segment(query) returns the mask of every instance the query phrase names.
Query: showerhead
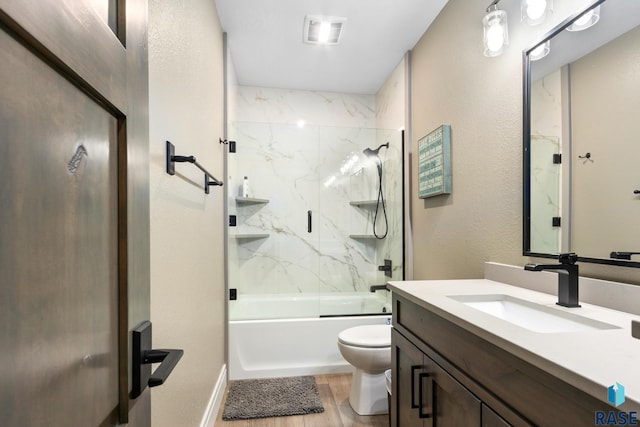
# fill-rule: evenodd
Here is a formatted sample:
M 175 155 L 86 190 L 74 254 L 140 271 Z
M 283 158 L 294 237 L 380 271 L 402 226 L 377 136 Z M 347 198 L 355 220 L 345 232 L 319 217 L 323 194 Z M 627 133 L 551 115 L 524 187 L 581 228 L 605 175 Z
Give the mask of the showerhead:
M 366 148 L 363 151 L 364 154 L 368 156 L 371 156 L 378 155 L 379 152 L 382 147 L 389 148 L 389 142 L 382 144 L 376 149 Z

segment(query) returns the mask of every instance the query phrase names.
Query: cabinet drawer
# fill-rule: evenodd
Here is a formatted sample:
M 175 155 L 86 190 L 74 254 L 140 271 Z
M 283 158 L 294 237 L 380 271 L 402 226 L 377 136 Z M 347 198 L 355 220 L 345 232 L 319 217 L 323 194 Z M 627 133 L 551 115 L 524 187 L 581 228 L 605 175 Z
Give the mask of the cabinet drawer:
M 421 340 L 425 342 L 429 342 L 429 337 L 428 330 L 429 326 L 428 315 L 429 312 L 416 304 L 404 299 L 396 297 L 393 301 L 393 314 L 394 325 L 402 327 Z

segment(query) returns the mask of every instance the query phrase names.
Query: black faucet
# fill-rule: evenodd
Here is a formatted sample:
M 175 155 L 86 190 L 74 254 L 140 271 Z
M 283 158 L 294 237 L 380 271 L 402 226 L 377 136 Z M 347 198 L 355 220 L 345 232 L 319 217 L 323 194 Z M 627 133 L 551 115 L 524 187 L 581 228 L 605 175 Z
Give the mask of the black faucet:
M 634 255 L 639 255 L 640 253 L 640 252 L 636 252 L 618 251 L 614 251 L 610 253 L 610 258 L 615 259 L 627 260 L 631 260 L 631 256 Z
M 578 300 L 578 267 L 575 263 L 578 257 L 575 253 L 564 253 L 558 255 L 559 264 L 525 264 L 524 269 L 529 271 L 558 270 L 558 300 L 557 304 L 566 307 L 580 307 Z
M 374 292 L 378 290 L 384 290 L 389 291 L 386 284 L 381 284 L 383 285 L 374 285 L 370 286 L 370 292 Z

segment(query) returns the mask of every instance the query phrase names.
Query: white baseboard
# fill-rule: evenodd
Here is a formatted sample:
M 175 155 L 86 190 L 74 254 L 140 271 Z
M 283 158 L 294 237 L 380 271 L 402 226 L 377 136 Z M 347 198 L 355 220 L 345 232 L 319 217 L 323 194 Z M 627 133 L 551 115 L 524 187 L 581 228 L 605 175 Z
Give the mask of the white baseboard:
M 227 384 L 227 367 L 225 363 L 222 368 L 219 376 L 214 388 L 201 423 L 199 427 L 214 427 L 215 422 L 223 399 Z

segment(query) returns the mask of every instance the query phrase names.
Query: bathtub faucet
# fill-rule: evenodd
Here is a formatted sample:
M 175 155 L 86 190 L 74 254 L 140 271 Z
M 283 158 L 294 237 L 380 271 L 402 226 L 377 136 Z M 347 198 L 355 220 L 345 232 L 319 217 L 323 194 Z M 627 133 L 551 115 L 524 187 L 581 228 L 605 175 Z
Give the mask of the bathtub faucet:
M 381 284 L 383 285 L 374 285 L 370 286 L 370 292 L 374 292 L 378 290 L 384 290 L 388 291 L 390 289 L 388 289 L 386 284 Z

